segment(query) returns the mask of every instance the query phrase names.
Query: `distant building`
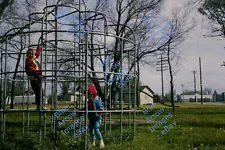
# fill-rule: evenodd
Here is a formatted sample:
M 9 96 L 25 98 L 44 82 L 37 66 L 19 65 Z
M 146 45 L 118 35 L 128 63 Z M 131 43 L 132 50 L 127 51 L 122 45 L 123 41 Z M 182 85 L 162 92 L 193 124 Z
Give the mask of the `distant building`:
M 154 92 L 147 86 L 140 86 L 140 94 L 139 92 L 140 96 L 140 105 L 151 104 L 153 104 L 153 98 Z
M 63 101 L 66 102 L 79 102 L 79 101 L 83 103 L 85 102 L 85 95 L 84 94 L 77 91 L 73 92 L 72 91 L 68 91 L 68 93 L 67 94 L 63 96 Z
M 33 104 L 37 103 L 35 101 L 35 95 L 31 90 L 30 92 L 26 91 L 25 90 L 24 95 L 16 96 L 14 98 L 13 104 L 22 104 L 22 103 L 26 104 L 30 103 L 28 104 Z M 6 105 L 9 104 L 11 104 L 11 97 L 9 96 L 7 96 L 6 101 Z M 43 104 L 48 104 L 47 98 L 44 96 L 43 99 Z
M 212 97 L 213 97 L 213 101 L 215 102 L 218 102 L 225 101 L 225 97 L 224 94 L 225 92 L 222 92 L 221 90 L 221 94 L 218 94 L 216 90 L 215 90 Z
M 62 100 L 57 103 L 60 104 L 75 104 L 75 108 L 78 109 L 78 105 L 84 105 L 85 103 L 85 96 L 84 94 L 77 91 L 73 92 L 74 91 L 68 91 L 68 93 L 61 97 L 60 97 L 61 99 Z
M 187 102 L 185 103 L 190 102 L 196 102 L 197 99 L 197 102 L 201 102 L 201 95 L 200 94 L 192 95 L 184 95 L 182 94 L 178 96 L 178 101 L 181 102 L 185 102 L 183 103 Z M 213 100 L 212 99 L 212 95 L 202 95 L 203 102 L 212 102 Z M 196 99 L 195 101 L 195 97 L 196 95 Z
M 71 94 L 70 97 L 69 101 L 74 102 L 74 101 L 77 102 L 78 101 L 85 102 L 85 95 L 81 93 L 77 92 L 73 93 L 75 94 L 71 93 L 69 94 Z

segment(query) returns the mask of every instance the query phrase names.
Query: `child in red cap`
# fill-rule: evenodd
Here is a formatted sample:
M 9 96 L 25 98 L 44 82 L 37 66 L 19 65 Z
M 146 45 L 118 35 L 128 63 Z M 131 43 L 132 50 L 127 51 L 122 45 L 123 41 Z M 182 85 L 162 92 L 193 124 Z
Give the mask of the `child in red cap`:
M 100 131 L 100 126 L 102 118 L 100 114 L 96 112 L 91 112 L 93 113 L 88 113 L 89 124 L 89 128 L 90 134 L 92 138 L 93 142 L 92 145 L 95 146 L 95 139 L 96 141 L 95 133 L 100 141 L 100 148 L 104 148 L 105 146 L 103 140 L 103 138 Z M 94 85 L 91 85 L 88 89 L 88 110 L 104 110 L 104 107 L 99 99 L 96 98 L 97 94 L 97 91 Z

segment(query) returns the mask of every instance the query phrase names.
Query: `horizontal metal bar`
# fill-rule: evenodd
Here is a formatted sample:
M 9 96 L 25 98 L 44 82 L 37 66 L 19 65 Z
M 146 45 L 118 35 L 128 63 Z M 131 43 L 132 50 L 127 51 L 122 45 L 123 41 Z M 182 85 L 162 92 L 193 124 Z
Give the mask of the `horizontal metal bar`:
M 64 108 L 61 108 L 57 110 L 43 110 L 29 109 L 27 110 L 23 109 L 25 110 L 21 109 L 14 109 L 6 110 L 0 109 L 0 112 L 8 113 L 13 112 L 39 112 L 48 113 L 57 112 L 62 109 Z M 129 110 L 111 110 L 95 111 L 87 111 L 88 112 L 90 113 L 92 112 L 107 113 L 111 112 L 112 113 L 116 113 L 127 112 L 125 113 L 130 112 L 143 112 L 140 110 L 133 109 Z M 74 112 L 79 113 L 86 113 L 86 112 L 86 111 L 84 111 L 79 110 Z M 75 111 L 73 110 L 69 110 L 67 111 L 63 113 L 71 113 Z

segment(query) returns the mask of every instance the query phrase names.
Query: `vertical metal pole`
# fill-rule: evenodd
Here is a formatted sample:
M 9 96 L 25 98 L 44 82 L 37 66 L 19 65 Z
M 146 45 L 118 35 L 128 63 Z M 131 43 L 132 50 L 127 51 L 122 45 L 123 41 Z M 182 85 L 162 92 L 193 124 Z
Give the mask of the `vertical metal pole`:
M 57 73 L 58 65 L 57 67 L 58 63 L 57 60 L 58 62 L 57 54 L 58 56 L 58 52 L 57 45 L 58 45 L 57 36 L 58 35 L 57 32 L 57 17 L 55 20 L 55 56 L 54 60 L 55 58 L 54 65 L 54 78 L 55 76 L 54 83 L 54 96 L 55 100 L 54 98 L 55 102 L 55 106 L 54 106 L 56 109 L 57 105 Z M 57 15 L 57 11 L 58 7 L 56 7 L 55 11 L 56 17 Z
M 200 83 L 201 97 L 201 104 L 203 104 L 203 100 L 202 96 L 203 92 L 202 87 L 202 77 L 201 64 L 201 57 L 199 57 L 199 61 L 200 75 Z
M 131 100 L 130 101 L 131 97 L 131 90 L 130 86 L 131 88 L 130 81 L 129 79 L 128 83 L 129 84 L 128 87 L 128 110 L 130 110 L 130 106 Z M 130 53 L 128 50 L 128 65 L 129 77 L 130 79 L 130 74 L 131 76 L 130 71 L 130 65 L 131 67 L 130 62 Z M 128 115 L 129 125 L 129 130 L 130 132 L 131 124 L 131 113 L 130 111 Z M 135 88 L 134 90 L 136 90 Z M 134 96 L 136 96 L 135 94 Z
M 120 101 L 121 99 L 120 105 L 121 109 L 120 120 L 120 140 L 121 144 L 123 140 L 122 134 L 123 134 L 122 130 L 123 132 L 123 127 L 122 122 L 123 124 L 122 120 L 123 122 L 123 88 L 120 88 L 121 93 L 121 97 Z M 122 68 L 123 62 L 123 40 L 121 37 L 121 43 L 120 47 L 121 51 L 120 50 L 121 54 L 120 52 L 121 64 L 121 70 L 123 67 Z M 121 82 L 122 84 L 122 81 Z
M 73 99 L 74 103 L 74 112 L 76 108 L 77 109 L 78 109 L 78 105 L 77 107 L 78 103 L 78 97 L 82 96 L 81 95 L 81 94 L 80 92 L 77 98 L 76 93 L 76 85 L 77 87 L 76 80 L 77 82 L 76 73 L 76 69 L 75 65 L 76 67 L 76 63 L 74 60 L 74 65 L 73 63 L 74 67 L 73 71 L 75 72 L 73 72 L 74 76 L 74 83 L 73 88 L 74 86 L 73 91 L 73 93 L 72 93 L 74 96 L 74 101 Z M 74 31 L 73 47 L 74 46 L 73 48 L 74 58 L 78 57 L 76 55 L 76 46 L 75 37 L 76 35 Z M 75 121 L 75 118 L 73 118 L 73 121 Z M 74 134 L 75 132 L 75 127 L 74 129 Z
M 105 97 L 104 102 L 108 102 L 107 103 L 106 105 L 106 103 L 104 103 L 104 107 L 107 108 L 108 108 L 107 104 L 108 105 L 109 102 L 109 108 L 110 110 L 111 108 L 111 100 L 108 100 L 107 95 L 108 97 L 108 86 L 107 88 L 106 83 L 104 87 Z M 107 39 L 106 38 L 107 30 L 107 26 L 105 25 L 106 23 L 105 19 L 104 22 L 104 56 L 106 54 L 107 48 L 106 50 L 106 45 Z M 105 113 L 104 122 L 105 122 L 104 126 L 105 124 L 105 134 L 107 130 L 107 123 L 108 113 Z M 111 112 L 109 115 L 110 120 L 111 120 L 110 116 L 111 118 Z M 106 71 L 104 69 L 106 68 L 103 68 L 103 71 Z M 111 126 L 110 124 L 110 128 L 111 130 Z M 104 77 L 105 79 L 105 76 Z
M 30 89 L 29 84 L 30 81 L 28 77 L 28 83 L 27 81 L 28 86 L 28 90 L 27 101 L 27 135 L 29 135 L 29 93 Z
M 73 88 L 74 86 L 73 91 L 73 93 L 72 93 L 74 96 L 74 112 L 76 108 L 77 110 L 78 106 L 77 107 L 78 104 L 78 97 L 80 100 L 81 95 L 80 91 L 78 96 L 77 98 L 75 92 L 76 94 L 76 85 L 77 87 L 76 80 L 77 80 L 76 77 L 76 66 L 75 68 L 76 64 L 75 60 L 73 66 L 74 64 L 74 73 L 73 71 L 74 75 L 74 83 Z M 73 42 L 74 46 L 73 48 L 74 58 L 78 57 L 76 55 L 76 46 L 75 37 L 76 35 L 74 31 L 74 40 Z M 74 127 L 73 132 L 73 138 L 76 130 L 76 127 Z M 73 119 L 73 122 L 75 122 L 75 116 Z M 76 107 L 75 105 L 76 102 Z M 79 60 L 80 62 L 80 59 Z M 71 99 L 70 100 L 71 102 Z
M 6 47 L 5 52 L 6 50 L 5 55 L 5 66 L 4 71 L 5 69 L 4 80 L 5 78 L 4 83 L 4 92 L 3 107 L 3 121 L 2 132 L 3 130 L 2 135 L 2 139 L 4 142 L 5 134 L 5 124 L 6 118 L 5 120 L 6 115 L 5 117 L 5 111 L 4 113 L 5 109 L 7 96 L 7 84 L 8 76 L 6 68 L 7 68 L 7 58 L 8 46 L 7 48 L 8 41 L 8 37 L 6 37 Z
M 110 85 L 109 87 L 107 83 L 107 88 L 109 95 L 109 100 L 111 105 L 110 106 L 110 110 L 113 106 L 115 108 L 115 99 L 112 103 L 112 88 Z M 112 118 L 112 114 L 110 111 L 110 118 L 109 122 L 110 126 L 110 133 L 112 130 L 112 121 L 111 123 Z M 110 62 L 108 67 L 110 68 Z M 107 82 L 107 77 L 106 80 Z M 112 105 L 113 103 L 114 105 Z
M 3 85 L 3 74 L 1 74 L 1 87 L 0 91 L 1 89 L 0 96 L 0 106 L 1 114 L 0 112 L 1 116 L 1 123 L 0 121 L 1 134 L 2 136 L 3 134 L 3 111 L 2 106 L 3 102 L 5 99 L 3 97 L 3 92 L 4 88 Z M 3 55 L 1 50 L 1 72 L 3 72 Z M 3 137 L 1 136 L 0 137 L 1 141 L 3 141 Z M 3 44 L 1 47 L 3 48 Z
M 57 94 L 57 73 L 58 65 L 57 67 L 58 62 L 57 55 L 58 55 L 57 51 L 58 51 L 57 47 L 58 43 L 57 34 L 57 18 L 56 16 L 55 19 L 55 57 L 54 72 L 54 98 L 55 102 L 54 105 L 54 109 L 56 109 L 57 105 L 57 100 L 58 102 L 57 97 L 58 99 Z M 57 146 L 57 140 L 56 142 L 57 136 L 57 125 L 55 124 L 55 146 Z M 57 17 L 58 6 L 56 6 L 55 13 L 55 14 Z M 56 118 L 56 121 L 55 122 L 58 120 Z
M 136 67 L 137 63 L 137 58 L 136 54 L 137 50 L 136 43 L 136 38 L 134 35 L 135 40 L 134 38 L 135 41 L 133 42 L 135 43 L 134 48 L 135 52 L 134 50 L 134 96 L 135 94 L 134 99 L 134 114 L 133 123 L 134 125 L 133 136 L 134 134 L 133 138 L 135 138 L 136 134 L 136 127 L 135 123 L 136 115 L 136 102 L 137 98 L 136 100 L 137 96 L 135 95 L 139 93 L 136 93 L 137 89 L 136 91 L 137 87 L 137 74 L 136 76 L 137 72 L 136 73 L 137 65 Z
M 85 46 L 86 44 L 85 51 L 85 93 L 86 97 L 84 97 L 87 98 L 88 94 L 87 87 L 88 89 L 88 69 L 87 71 L 88 67 L 87 69 L 88 62 L 87 64 L 88 60 L 88 30 L 85 35 Z M 85 100 L 85 105 L 86 109 L 85 118 L 85 125 L 87 125 L 88 113 L 88 104 L 86 99 Z M 86 129 L 85 136 L 85 150 L 87 150 L 88 146 L 87 135 L 87 131 Z
M 22 101 L 22 108 L 23 112 L 22 113 L 22 128 L 23 136 L 25 131 L 24 126 L 25 126 L 24 119 L 25 118 L 24 115 L 25 115 L 24 112 L 24 90 L 25 92 L 24 87 L 23 85 Z M 22 74 L 23 78 L 23 83 L 21 84 L 25 85 L 24 76 L 24 70 L 23 72 L 23 76 Z M 21 38 L 21 50 L 23 48 L 22 45 L 22 35 Z M 23 69 L 25 68 L 25 63 L 23 60 Z M 25 56 L 23 53 L 23 59 L 24 61 L 25 60 Z
M 162 64 L 163 60 L 162 55 L 161 53 L 161 59 L 160 63 L 161 67 L 161 72 L 162 86 L 162 94 L 161 99 L 162 97 L 162 102 L 164 105 L 164 86 L 163 73 L 163 62 Z
M 4 141 L 5 135 L 5 123 L 6 119 L 4 118 L 6 118 L 4 110 L 6 109 L 3 109 L 2 118 L 2 135 L 1 133 L 2 137 L 2 141 Z
M 3 97 L 3 74 L 1 74 L 0 79 L 1 77 L 1 81 L 0 84 L 1 82 L 0 89 L 1 87 L 0 91 L 1 89 L 0 94 L 0 109 L 2 109 Z M 2 55 L 3 51 L 1 51 L 1 68 L 0 72 L 3 73 L 3 53 Z M 3 44 L 1 44 L 1 48 L 3 49 Z
M 1 109 L 1 138 L 0 136 L 1 141 L 4 141 L 4 135 L 3 137 L 4 133 L 4 129 L 3 124 L 4 118 L 3 114 L 4 116 L 3 109 Z
M 39 94 L 40 98 L 40 106 L 39 106 L 40 108 L 38 109 L 39 119 L 39 142 L 41 142 L 42 138 L 42 114 L 41 110 L 43 106 L 43 95 L 42 84 L 43 80 L 41 77 L 40 82 L 41 82 L 40 85 L 41 83 L 40 92 L 40 96 Z M 43 51 L 43 40 L 44 36 L 43 38 L 44 33 L 43 33 L 45 21 L 46 21 L 45 18 L 42 20 L 41 36 L 41 47 Z M 43 52 L 41 52 L 40 64 L 40 68 L 42 72 L 43 64 Z
M 30 85 L 29 81 L 30 82 L 29 77 L 28 76 L 28 83 L 27 81 L 28 85 L 28 89 L 27 102 L 27 135 L 29 135 L 29 99 Z M 31 31 L 31 18 L 29 13 L 29 32 L 28 45 L 30 46 Z
M 55 72 L 51 71 L 51 77 L 52 75 L 51 82 L 51 86 L 52 84 L 51 91 L 52 94 L 51 95 L 51 110 L 55 109 L 54 108 L 54 82 L 53 84 L 54 78 L 53 73 Z M 55 132 L 55 119 L 53 118 L 55 118 L 53 114 L 55 113 L 53 111 L 51 114 L 51 130 L 54 134 Z M 54 55 L 51 55 L 51 63 L 52 67 L 50 68 L 54 68 L 54 60 L 53 62 L 54 58 L 53 59 Z
M 194 77 L 194 86 L 195 98 L 195 102 L 197 102 L 196 93 L 196 79 L 195 75 L 196 71 L 195 70 L 193 71 Z
M 47 87 L 46 83 L 47 79 L 45 77 L 44 82 L 44 96 L 42 97 L 43 99 L 45 107 L 47 104 L 45 102 L 47 97 L 46 94 L 47 96 L 46 91 Z M 46 72 L 47 68 L 47 43 L 46 43 L 44 48 L 45 50 L 45 73 L 47 76 Z M 47 124 L 46 117 L 46 113 L 44 113 L 44 138 L 46 137 L 46 133 L 47 127 L 46 129 Z M 48 28 L 47 24 L 48 26 L 48 16 L 46 16 L 45 24 L 45 28 L 46 32 Z M 47 37 L 48 34 L 46 34 L 45 37 L 45 41 L 49 40 L 48 39 L 48 35 Z M 47 0 L 46 1 L 46 7 L 48 6 Z M 46 8 L 46 12 L 47 10 L 48 12 L 48 8 Z
M 80 41 L 80 37 L 78 40 L 79 57 L 79 63 L 81 66 L 81 61 L 83 53 L 83 45 L 81 50 Z M 84 101 L 83 103 L 83 99 L 81 99 L 80 95 L 79 97 L 79 105 L 80 109 L 82 105 L 83 108 Z M 79 70 L 79 81 L 82 79 L 83 81 L 83 76 L 81 72 L 80 73 L 80 68 Z M 82 89 L 82 83 L 84 82 L 81 83 L 80 81 L 79 84 L 79 93 L 82 93 L 81 87 Z M 80 0 L 79 1 L 79 11 L 81 8 Z M 80 15 L 80 11 L 79 14 L 79 23 L 81 20 Z M 80 25 L 79 28 L 80 30 Z M 85 87 L 86 89 L 86 84 Z M 87 125 L 86 123 L 85 125 Z M 81 77 L 82 75 L 82 78 Z
M 4 91 L 3 82 L 3 75 L 2 73 L 0 77 L 1 79 L 1 84 L 0 87 L 1 87 L 0 91 L 1 89 L 0 94 L 0 109 L 2 109 L 3 99 L 3 89 Z M 1 68 L 0 72 L 3 73 L 3 57 L 4 55 L 2 50 L 1 53 Z M 1 44 L 1 48 L 3 49 L 3 44 Z
M 5 55 L 5 69 L 4 80 L 5 78 L 4 83 L 4 99 L 5 99 L 7 98 L 7 84 L 8 74 L 5 72 L 8 72 L 6 68 L 7 68 L 7 55 L 8 49 L 7 51 L 8 46 L 7 48 L 8 36 L 6 39 L 6 48 L 5 52 L 6 50 Z M 5 107 L 6 101 L 5 100 L 3 102 L 3 108 L 5 111 Z

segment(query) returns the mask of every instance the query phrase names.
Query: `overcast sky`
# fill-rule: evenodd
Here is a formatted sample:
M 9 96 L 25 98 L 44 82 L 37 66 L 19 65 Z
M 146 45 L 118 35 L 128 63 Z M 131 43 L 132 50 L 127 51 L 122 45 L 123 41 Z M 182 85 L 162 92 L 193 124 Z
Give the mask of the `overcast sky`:
M 203 87 L 209 87 L 218 91 L 225 90 L 225 67 L 220 66 L 224 60 L 225 62 L 225 53 L 224 46 L 225 48 L 225 43 L 224 39 L 220 38 L 207 38 L 202 36 L 210 32 L 210 27 L 206 25 L 210 22 L 208 22 L 207 18 L 198 13 L 196 9 L 191 12 L 191 16 L 195 19 L 198 26 L 190 33 L 185 42 L 184 42 L 178 47 L 182 52 L 182 58 L 180 62 L 179 72 L 175 76 L 175 89 L 179 95 L 182 91 L 182 84 L 184 84 L 184 89 L 194 90 L 194 76 L 191 70 L 197 70 L 196 77 L 197 90 L 200 90 L 199 63 L 199 57 L 203 58 L 202 59 L 202 71 Z M 151 68 L 147 67 L 148 69 L 142 67 L 141 76 L 142 83 L 147 84 L 155 93 L 161 94 L 161 77 L 160 72 L 157 72 Z M 189 0 L 167 0 L 162 9 L 164 14 L 171 14 L 171 10 L 176 6 L 181 7 Z M 164 87 L 166 93 L 170 90 L 168 70 L 166 73 L 165 71 L 164 82 L 165 84 Z

